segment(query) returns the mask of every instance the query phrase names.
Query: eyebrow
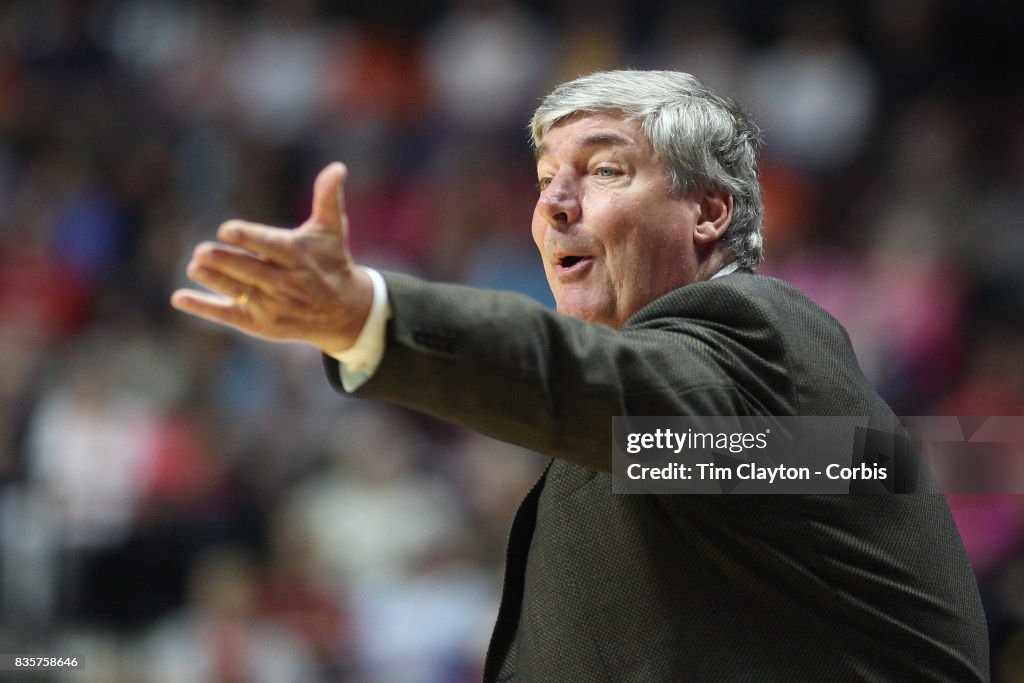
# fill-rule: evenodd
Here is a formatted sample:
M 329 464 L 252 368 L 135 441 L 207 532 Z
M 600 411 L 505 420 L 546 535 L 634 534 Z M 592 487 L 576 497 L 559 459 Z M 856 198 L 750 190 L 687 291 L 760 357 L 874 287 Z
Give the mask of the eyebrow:
M 577 145 L 578 148 L 601 147 L 607 146 L 622 147 L 635 147 L 636 143 L 633 139 L 616 133 L 594 133 L 582 139 Z M 543 142 L 537 146 L 536 155 L 537 160 L 548 152 L 548 146 Z

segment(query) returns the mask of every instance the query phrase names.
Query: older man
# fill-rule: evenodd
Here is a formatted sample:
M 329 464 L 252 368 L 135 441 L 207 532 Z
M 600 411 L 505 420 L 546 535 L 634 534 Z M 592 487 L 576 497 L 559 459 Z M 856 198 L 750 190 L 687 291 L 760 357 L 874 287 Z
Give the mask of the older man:
M 500 681 L 647 681 L 988 680 L 987 638 L 976 584 L 943 497 L 935 495 L 815 496 L 613 495 L 611 488 L 611 417 L 618 415 L 858 415 L 886 423 L 893 415 L 863 377 L 843 329 L 829 315 L 782 282 L 752 274 L 761 259 L 761 199 L 755 160 L 756 129 L 737 107 L 683 73 L 624 71 L 593 74 L 559 86 L 543 102 L 531 121 L 540 191 L 531 227 L 558 307 L 557 314 L 521 297 L 377 273 L 354 265 L 346 244 L 347 223 L 340 191 L 347 171 L 339 163 L 325 168 L 316 181 L 311 219 L 294 231 L 229 220 L 218 232 L 221 243 L 198 246 L 188 275 L 218 293 L 176 292 L 176 307 L 260 337 L 305 341 L 324 351 L 329 379 L 341 390 L 416 408 L 553 456 L 552 464 L 521 506 L 511 531 L 502 604 L 485 667 L 485 679 Z

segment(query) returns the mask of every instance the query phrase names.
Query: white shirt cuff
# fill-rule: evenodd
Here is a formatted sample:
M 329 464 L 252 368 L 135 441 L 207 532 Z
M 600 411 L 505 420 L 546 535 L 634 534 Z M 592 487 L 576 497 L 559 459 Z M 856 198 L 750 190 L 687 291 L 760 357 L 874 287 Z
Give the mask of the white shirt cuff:
M 361 267 L 369 275 L 373 288 L 373 298 L 370 312 L 362 330 L 353 346 L 339 353 L 329 354 L 339 362 L 339 374 L 344 390 L 351 393 L 361 386 L 373 376 L 383 357 L 386 339 L 386 324 L 391 315 L 391 310 L 388 300 L 386 283 L 380 273 L 374 269 Z

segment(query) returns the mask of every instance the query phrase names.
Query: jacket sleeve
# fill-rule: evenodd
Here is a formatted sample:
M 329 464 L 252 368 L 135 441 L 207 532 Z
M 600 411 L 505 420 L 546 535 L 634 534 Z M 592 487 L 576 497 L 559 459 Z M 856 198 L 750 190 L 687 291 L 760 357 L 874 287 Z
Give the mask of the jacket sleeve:
M 612 417 L 619 415 L 749 415 L 750 403 L 722 368 L 728 360 L 721 355 L 728 344 L 715 344 L 714 331 L 680 318 L 664 318 L 618 330 L 564 316 L 522 296 L 455 285 L 429 283 L 407 276 L 385 273 L 392 311 L 384 357 L 375 374 L 353 395 L 387 401 L 452 421 L 493 437 L 594 469 L 611 471 Z M 340 391 L 337 361 L 324 356 L 329 381 Z

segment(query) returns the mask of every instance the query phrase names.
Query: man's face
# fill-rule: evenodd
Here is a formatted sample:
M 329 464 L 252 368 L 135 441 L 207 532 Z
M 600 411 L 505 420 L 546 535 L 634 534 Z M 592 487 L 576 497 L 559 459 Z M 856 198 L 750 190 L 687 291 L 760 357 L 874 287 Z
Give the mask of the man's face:
M 633 313 L 660 296 L 693 281 L 696 269 L 693 229 L 700 215 L 700 202 L 673 194 L 666 163 L 655 155 L 637 123 L 627 122 L 613 115 L 598 114 L 573 117 L 551 128 L 539 146 L 537 168 L 540 191 L 532 222 L 532 235 L 542 255 L 546 275 L 560 313 L 619 329 Z

